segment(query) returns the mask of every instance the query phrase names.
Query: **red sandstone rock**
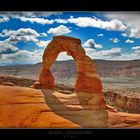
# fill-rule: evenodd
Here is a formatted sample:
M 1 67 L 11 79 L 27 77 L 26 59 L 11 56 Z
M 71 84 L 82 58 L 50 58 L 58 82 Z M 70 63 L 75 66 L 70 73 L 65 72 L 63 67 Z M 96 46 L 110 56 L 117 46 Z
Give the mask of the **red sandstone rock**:
M 108 103 L 109 104 L 113 106 L 115 106 L 115 108 L 116 108 L 120 111 L 134 113 L 138 113 L 139 115 L 140 111 L 140 96 L 138 92 L 133 92 L 122 90 L 115 89 L 113 90 L 104 90 L 104 95 L 106 99 L 106 100 Z
M 109 123 L 108 121 L 109 125 L 108 123 L 109 128 L 140 128 L 140 114 L 122 113 L 124 112 L 114 112 L 108 111 L 109 119 Z
M 45 102 L 44 97 L 44 96 L 41 91 L 35 89 L 22 87 L 18 87 L 14 86 L 15 87 L 7 86 L 0 86 L 0 128 L 75 128 L 79 127 L 78 125 L 62 117 L 55 114 L 49 107 Z
M 63 52 L 63 51 L 67 52 L 68 55 L 72 56 L 76 63 L 78 71 L 77 72 L 77 80 L 75 88 L 75 91 L 82 91 L 91 92 L 95 91 L 97 92 L 101 92 L 102 88 L 102 84 L 98 74 L 96 72 L 96 68 L 91 59 L 87 56 L 86 55 L 84 49 L 82 48 L 80 43 L 81 43 L 80 39 L 64 36 L 55 36 L 51 42 L 49 43 L 44 52 L 43 57 L 43 61 L 40 73 L 39 80 L 40 84 L 44 85 L 47 89 L 52 89 L 54 86 L 54 80 L 53 76 L 50 71 L 50 68 L 56 59 L 59 53 Z
M 112 112 L 112 109 L 108 108 L 110 110 L 108 111 L 109 117 L 109 121 L 107 121 L 108 118 L 107 112 L 102 109 L 93 109 L 92 106 L 79 104 L 79 102 L 76 94 L 67 95 L 51 90 L 45 90 L 47 89 L 39 90 L 29 88 L 12 86 L 0 86 L 0 128 L 77 128 L 81 127 L 90 128 L 99 128 L 107 127 L 107 122 L 110 129 L 111 128 L 140 128 L 140 114 L 133 114 L 118 112 Z M 90 98 L 90 94 L 89 96 L 86 98 Z
M 15 86 L 15 84 L 10 82 L 4 82 L 0 85 L 9 86 Z
M 67 52 L 68 55 L 72 56 L 75 61 L 76 61 L 77 71 L 77 78 L 75 87 L 75 91 L 79 97 L 81 95 L 77 92 L 85 92 L 85 96 L 87 92 L 93 94 L 99 94 L 100 96 L 96 97 L 96 104 L 94 103 L 95 99 L 90 100 L 90 102 L 86 102 L 92 104 L 93 104 L 99 107 L 100 106 L 105 106 L 105 102 L 101 91 L 102 89 L 102 83 L 99 76 L 96 71 L 96 67 L 93 63 L 92 59 L 87 56 L 82 46 L 81 45 L 81 40 L 76 38 L 64 36 L 55 36 L 51 42 L 48 45 L 45 50 L 42 58 L 43 60 L 40 72 L 39 81 L 41 86 L 42 85 L 47 89 L 53 89 L 54 87 L 54 78 L 50 71 L 50 68 L 56 59 L 59 53 L 63 52 L 63 51 Z M 33 86 L 38 88 L 40 86 L 36 86 L 36 82 Z
M 43 88 L 43 87 L 40 83 L 39 81 L 35 81 L 33 85 L 29 86 L 32 88 L 39 89 Z

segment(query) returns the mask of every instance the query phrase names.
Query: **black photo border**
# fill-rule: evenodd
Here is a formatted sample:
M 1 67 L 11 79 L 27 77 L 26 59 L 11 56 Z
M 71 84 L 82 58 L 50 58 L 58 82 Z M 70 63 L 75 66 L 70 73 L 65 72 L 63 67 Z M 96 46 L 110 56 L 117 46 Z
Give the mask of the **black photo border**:
M 138 0 L 127 0 L 76 0 L 8 0 L 4 0 L 0 2 L 0 11 L 59 11 L 110 11 L 139 11 L 140 9 L 139 3 Z M 87 129 L 83 128 L 79 129 L 71 129 L 67 128 L 63 129 L 55 128 L 56 129 L 38 128 L 1 128 L 0 130 L 0 134 L 2 138 L 7 139 L 7 138 L 13 140 L 18 139 L 18 140 L 22 139 L 26 140 L 33 139 L 37 139 L 42 140 L 51 138 L 55 138 L 59 139 L 60 138 L 68 139 L 73 139 L 82 138 L 87 139 L 91 138 L 98 139 L 102 138 L 105 139 L 126 139 L 126 137 L 134 139 L 138 137 L 139 137 L 140 130 L 138 129 L 124 129 L 126 128 L 120 129 L 115 128 L 97 129 Z

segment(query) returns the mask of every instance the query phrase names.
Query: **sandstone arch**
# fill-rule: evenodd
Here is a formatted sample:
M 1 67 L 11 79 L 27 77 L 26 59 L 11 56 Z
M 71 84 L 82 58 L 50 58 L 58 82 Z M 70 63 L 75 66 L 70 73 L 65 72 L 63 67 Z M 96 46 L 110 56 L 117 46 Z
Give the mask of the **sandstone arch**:
M 42 67 L 40 73 L 39 80 L 42 85 L 49 89 L 53 89 L 54 87 L 54 78 L 50 71 L 50 68 L 51 66 L 57 58 L 58 54 L 64 51 L 68 53 L 66 54 L 72 56 L 75 61 L 76 61 L 77 71 L 77 78 L 76 82 L 75 91 L 84 91 L 86 92 L 101 91 L 102 87 L 102 84 L 100 79 L 96 71 L 96 68 L 91 59 L 87 56 L 86 55 L 84 50 L 81 46 L 81 42 L 80 39 L 64 36 L 55 36 L 51 42 L 48 45 L 44 52 L 43 57 Z
M 103 105 L 104 107 L 105 103 L 103 97 L 101 93 L 102 87 L 102 83 L 99 76 L 96 71 L 96 67 L 91 58 L 88 57 L 85 52 L 81 45 L 81 40 L 76 38 L 65 36 L 54 36 L 53 39 L 48 45 L 45 50 L 42 58 L 43 60 L 41 68 L 39 77 L 39 81 L 36 83 L 34 85 L 35 88 L 42 86 L 46 88 L 47 89 L 54 89 L 54 78 L 50 70 L 51 65 L 53 64 L 57 57 L 59 53 L 64 52 L 64 51 L 68 53 L 66 54 L 72 56 L 75 61 L 76 61 L 77 71 L 77 78 L 75 88 L 75 92 L 79 95 L 79 99 L 81 98 L 83 99 L 88 100 L 88 104 L 101 105 Z M 83 97 L 86 93 L 86 95 L 90 94 L 91 95 L 87 99 L 84 97 Z

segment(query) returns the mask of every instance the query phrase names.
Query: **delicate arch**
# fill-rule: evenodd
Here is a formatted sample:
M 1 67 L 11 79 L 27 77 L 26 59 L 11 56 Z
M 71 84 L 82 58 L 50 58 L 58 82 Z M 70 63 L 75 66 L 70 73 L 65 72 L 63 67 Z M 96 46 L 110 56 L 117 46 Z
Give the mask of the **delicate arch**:
M 52 65 L 57 58 L 58 54 L 62 52 L 67 52 L 67 55 L 71 55 L 76 62 L 77 70 L 77 78 L 76 82 L 75 89 L 76 92 L 80 91 L 85 92 L 95 92 L 100 93 L 102 89 L 102 84 L 100 79 L 99 76 L 96 71 L 96 67 L 92 59 L 87 56 L 86 55 L 85 51 L 82 47 L 81 44 L 81 40 L 76 38 L 65 36 L 55 36 L 51 42 L 49 43 L 44 52 L 42 59 L 43 60 L 42 65 L 40 70 L 39 81 L 41 85 L 48 89 L 53 89 L 54 87 L 54 78 L 50 70 L 51 65 Z

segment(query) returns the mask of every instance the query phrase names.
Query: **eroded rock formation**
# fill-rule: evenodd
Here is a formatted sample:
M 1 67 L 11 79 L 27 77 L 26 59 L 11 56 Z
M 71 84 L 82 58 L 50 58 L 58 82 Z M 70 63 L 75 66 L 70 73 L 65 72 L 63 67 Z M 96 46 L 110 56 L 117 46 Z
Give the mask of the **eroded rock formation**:
M 102 88 L 102 83 L 96 71 L 96 67 L 91 58 L 90 58 L 86 55 L 85 51 L 81 45 L 81 40 L 76 38 L 64 36 L 55 36 L 51 42 L 49 43 L 44 52 L 42 59 L 43 59 L 42 66 L 40 72 L 39 81 L 36 82 L 32 87 L 39 88 L 45 87 L 47 89 L 54 89 L 54 78 L 50 70 L 51 65 L 53 64 L 57 57 L 59 53 L 63 52 L 67 52 L 67 56 L 68 55 L 72 56 L 76 63 L 77 69 L 77 78 L 75 88 L 75 93 L 78 95 L 80 103 L 83 104 L 89 104 L 95 107 L 96 108 L 104 108 L 105 106 L 105 102 L 101 92 Z
M 100 79 L 97 73 L 96 72 L 96 68 L 91 59 L 87 56 L 86 55 L 84 50 L 81 46 L 81 41 L 78 39 L 70 37 L 62 36 L 57 36 L 53 38 L 53 39 L 48 45 L 45 50 L 43 55 L 43 59 L 42 66 L 39 78 L 40 84 L 44 85 L 47 88 L 54 88 L 54 78 L 50 71 L 50 68 L 56 59 L 59 53 L 64 52 L 64 51 L 68 53 L 66 54 L 72 56 L 75 61 L 76 61 L 77 69 L 77 79 L 75 89 L 75 91 L 80 91 L 91 92 L 95 91 L 100 92 L 102 88 L 102 84 Z
M 34 84 L 35 89 L 36 87 L 39 88 L 39 86 L 42 86 L 48 89 L 53 89 L 54 87 L 54 78 L 50 70 L 51 65 L 53 64 L 57 57 L 59 53 L 63 52 L 67 52 L 68 55 L 72 56 L 75 61 L 76 61 L 77 71 L 77 78 L 75 88 L 75 92 L 81 92 L 96 93 L 100 96 L 102 88 L 102 84 L 100 79 L 99 76 L 96 71 L 96 67 L 92 60 L 86 54 L 84 50 L 81 45 L 81 40 L 76 38 L 64 36 L 55 36 L 51 42 L 49 43 L 44 52 L 43 56 L 43 60 L 39 78 L 39 81 Z
M 113 106 L 119 111 L 127 112 L 131 113 L 135 113 L 140 114 L 140 96 L 138 92 L 134 92 L 130 91 L 132 92 L 125 90 L 127 91 L 121 90 L 116 90 L 118 89 L 114 90 L 116 89 L 112 90 L 104 90 L 104 96 L 106 100 L 106 101 L 109 105 Z

